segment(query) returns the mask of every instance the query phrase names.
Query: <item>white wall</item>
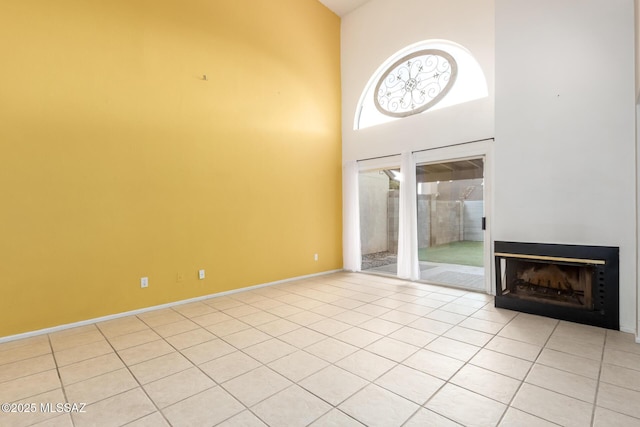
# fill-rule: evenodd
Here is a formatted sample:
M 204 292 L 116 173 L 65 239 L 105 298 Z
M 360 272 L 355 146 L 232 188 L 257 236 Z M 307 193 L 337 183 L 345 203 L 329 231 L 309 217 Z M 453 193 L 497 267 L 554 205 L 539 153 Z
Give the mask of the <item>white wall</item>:
M 634 0 L 496 0 L 496 49 L 495 172 L 493 234 L 495 240 L 620 246 L 620 323 L 623 330 L 634 331 L 636 324 L 637 279 L 636 274 L 635 93 Z
M 343 161 L 355 160 L 429 148 L 493 137 L 494 49 L 494 0 L 373 0 L 342 18 L 342 78 L 343 108 Z M 408 45 L 428 39 L 446 39 L 457 43 L 468 49 L 481 65 L 488 83 L 489 97 L 463 104 L 436 110 L 389 123 L 354 131 L 353 126 L 357 103 L 369 79 L 379 66 L 393 54 Z

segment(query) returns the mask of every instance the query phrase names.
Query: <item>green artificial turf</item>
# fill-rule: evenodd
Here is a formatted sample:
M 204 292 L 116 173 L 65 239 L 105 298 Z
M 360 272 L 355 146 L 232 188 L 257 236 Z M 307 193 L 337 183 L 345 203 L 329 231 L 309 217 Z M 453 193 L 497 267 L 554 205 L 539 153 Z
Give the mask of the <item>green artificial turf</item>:
M 473 241 L 459 241 L 427 248 L 423 248 L 419 249 L 419 260 L 437 263 L 442 263 L 475 266 L 480 267 L 484 266 L 483 257 L 483 242 Z

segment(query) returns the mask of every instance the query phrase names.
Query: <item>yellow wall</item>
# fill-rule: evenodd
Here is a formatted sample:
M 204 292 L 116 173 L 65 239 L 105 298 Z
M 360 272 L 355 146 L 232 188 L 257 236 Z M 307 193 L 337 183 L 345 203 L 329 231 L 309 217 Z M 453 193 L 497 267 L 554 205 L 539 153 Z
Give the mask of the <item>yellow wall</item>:
M 341 268 L 341 179 L 339 18 L 314 0 L 5 0 L 0 3 L 0 337 L 267 282 Z M 149 276 L 150 288 L 140 289 L 140 277 Z M 207 269 L 207 279 L 196 280 L 199 268 Z

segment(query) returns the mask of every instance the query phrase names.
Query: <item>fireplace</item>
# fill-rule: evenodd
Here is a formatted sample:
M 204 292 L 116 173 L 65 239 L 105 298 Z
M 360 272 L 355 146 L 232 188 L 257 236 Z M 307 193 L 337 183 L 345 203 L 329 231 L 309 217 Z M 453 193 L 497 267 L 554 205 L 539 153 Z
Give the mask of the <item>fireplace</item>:
M 495 306 L 535 314 L 612 329 L 619 329 L 619 247 L 546 244 L 496 241 L 494 246 L 496 271 L 496 291 Z

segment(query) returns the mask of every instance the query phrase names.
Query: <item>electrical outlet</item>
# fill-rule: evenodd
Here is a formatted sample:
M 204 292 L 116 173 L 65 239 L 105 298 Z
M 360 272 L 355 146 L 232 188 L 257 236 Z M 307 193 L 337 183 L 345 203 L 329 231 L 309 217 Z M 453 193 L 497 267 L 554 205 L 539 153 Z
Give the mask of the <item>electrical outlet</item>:
M 140 284 L 141 288 L 147 288 L 148 286 L 148 277 L 142 277 L 140 280 Z
M 201 280 L 205 279 L 205 271 L 206 270 L 202 269 L 198 271 L 198 278 Z
M 318 261 L 318 254 L 316 254 L 318 253 L 314 254 L 314 261 Z
M 178 282 L 182 282 L 184 279 L 184 274 L 182 273 L 177 273 L 176 277 L 176 281 Z

